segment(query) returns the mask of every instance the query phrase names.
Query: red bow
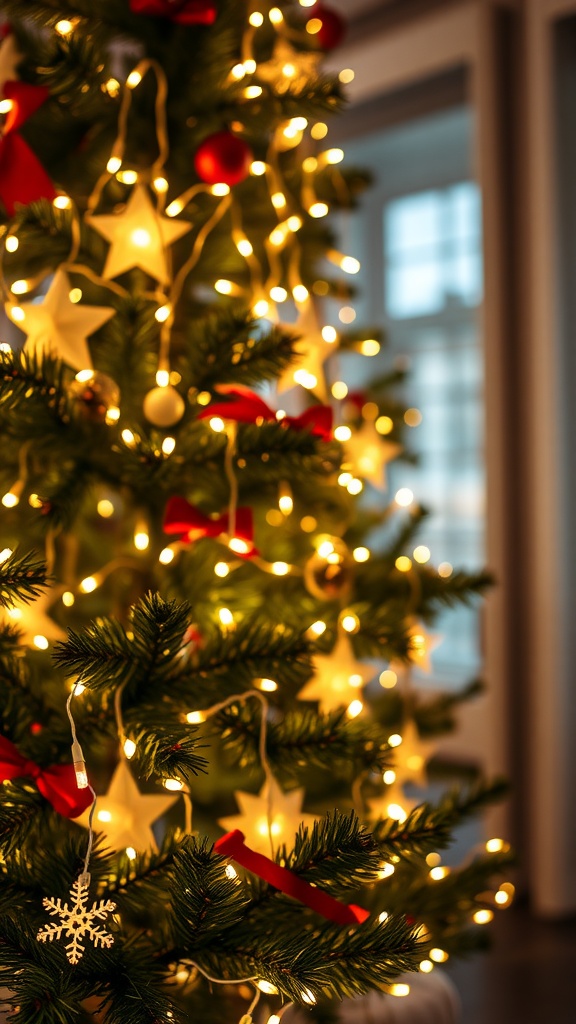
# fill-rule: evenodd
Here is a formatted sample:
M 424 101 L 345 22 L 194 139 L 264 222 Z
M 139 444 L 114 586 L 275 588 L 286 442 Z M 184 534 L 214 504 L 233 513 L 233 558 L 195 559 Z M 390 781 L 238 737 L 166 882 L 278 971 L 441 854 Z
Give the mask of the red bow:
M 44 769 L 32 761 L 25 758 L 7 738 L 0 736 L 0 782 L 17 778 L 33 778 L 40 792 L 60 815 L 70 818 L 76 818 L 92 804 L 94 798 L 90 788 L 78 790 L 74 768 L 72 764 L 54 766 Z
M 210 0 L 130 0 L 130 8 L 133 13 L 157 17 L 166 17 L 177 23 L 185 25 L 194 25 L 199 24 L 212 25 L 216 19 L 217 13 L 216 5 Z
M 48 98 L 50 94 L 46 87 L 32 85 L 24 82 L 10 81 L 4 85 L 4 98 L 12 101 L 12 107 L 7 114 L 0 142 L 0 197 L 9 215 L 14 215 L 16 202 L 25 205 L 42 198 L 52 200 L 57 195 L 54 186 L 40 162 L 27 143 L 18 132 L 26 121 Z
M 229 516 L 225 513 L 217 518 L 210 518 L 182 497 L 175 496 L 169 499 L 166 510 L 163 528 L 167 534 L 180 534 L 180 540 L 190 543 L 204 537 L 218 538 L 224 535 L 232 551 L 242 557 L 250 557 L 258 553 L 253 543 L 253 531 L 252 510 L 248 507 L 241 507 L 236 510 L 234 537 L 228 538 Z
M 288 869 L 277 864 L 267 857 L 245 846 L 243 833 L 238 829 L 226 834 L 215 842 L 214 847 L 217 853 L 231 858 L 279 890 L 291 896 L 320 914 L 327 919 L 341 925 L 345 925 L 362 923 L 370 916 L 368 911 L 353 904 L 344 904 L 317 887 L 306 882 Z
M 312 406 L 299 416 L 295 417 L 287 416 L 278 421 L 275 413 L 256 393 L 239 385 L 219 385 L 216 390 L 220 393 L 231 396 L 231 401 L 212 404 L 199 414 L 199 418 L 218 416 L 238 422 L 255 423 L 259 420 L 279 422 L 296 430 L 308 430 L 314 435 L 326 441 L 332 440 L 332 409 L 328 406 L 318 405 Z

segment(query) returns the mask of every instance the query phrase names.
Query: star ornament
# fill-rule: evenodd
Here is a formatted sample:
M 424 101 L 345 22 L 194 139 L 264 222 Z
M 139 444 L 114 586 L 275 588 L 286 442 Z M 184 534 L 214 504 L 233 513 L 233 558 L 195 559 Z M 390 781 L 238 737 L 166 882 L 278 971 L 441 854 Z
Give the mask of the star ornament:
M 443 642 L 443 636 L 438 634 L 433 634 L 425 629 L 422 623 L 416 622 L 411 627 L 409 631 L 410 639 L 410 646 L 409 655 L 411 663 L 425 673 L 431 674 L 433 669 L 431 658 L 432 652 Z
M 114 310 L 106 307 L 92 306 L 72 302 L 70 298 L 71 284 L 65 271 L 57 270 L 48 291 L 41 302 L 29 302 L 16 306 L 7 305 L 6 310 L 10 319 L 28 336 L 23 350 L 34 355 L 53 354 L 75 370 L 92 369 L 92 362 L 87 339 L 114 315 Z
M 191 225 L 162 215 L 155 209 L 146 187 L 136 184 L 123 211 L 119 214 L 91 216 L 89 222 L 110 244 L 103 272 L 104 279 L 112 279 L 136 267 L 141 269 L 163 285 L 169 282 L 169 276 L 166 249 L 191 229 Z
M 178 797 L 152 794 L 142 794 L 136 784 L 126 761 L 122 758 L 114 772 L 107 794 L 97 797 L 93 825 L 96 830 L 104 833 L 112 850 L 122 850 L 130 847 L 139 852 L 156 851 L 157 846 L 151 825 L 171 807 Z M 85 827 L 89 826 L 89 810 L 76 820 Z
M 363 687 L 374 675 L 373 668 L 356 660 L 349 637 L 346 633 L 341 633 L 333 650 L 329 655 L 317 655 L 314 660 L 314 674 L 297 696 L 301 700 L 313 700 L 319 702 L 320 710 L 328 712 L 344 706 L 349 706 L 351 702 L 359 699 Z
M 277 382 L 277 390 L 280 395 L 300 384 L 312 390 L 323 401 L 327 401 L 328 397 L 324 368 L 324 363 L 337 349 L 336 343 L 326 342 L 322 335 L 320 325 L 311 300 L 307 300 L 302 306 L 295 324 L 280 324 L 298 336 L 299 340 L 296 345 L 294 358 L 288 367 L 282 372 Z
M 244 835 L 247 845 L 254 850 L 267 856 L 284 844 L 291 849 L 296 835 L 301 824 L 311 829 L 316 819 L 314 815 L 304 813 L 301 809 L 304 796 L 304 789 L 294 789 L 285 793 L 273 777 L 268 785 L 266 782 L 258 795 L 239 791 L 234 794 L 241 813 L 221 819 L 217 823 L 227 832 L 239 829 Z
M 367 481 L 378 490 L 387 491 L 386 470 L 387 463 L 397 458 L 402 449 L 402 445 L 385 440 L 378 432 L 372 422 L 364 422 L 358 430 L 353 431 L 350 439 L 344 443 L 344 450 L 346 458 L 351 462 L 355 475 Z
M 427 786 L 426 765 L 435 752 L 435 745 L 420 738 L 419 732 L 413 719 L 409 719 L 402 726 L 398 734 L 401 738 L 401 742 L 394 747 L 393 754 L 393 769 L 396 775 L 395 784 L 411 783 L 420 787 Z
M 17 602 L 3 611 L 1 618 L 3 622 L 18 628 L 22 635 L 22 644 L 42 650 L 46 649 L 51 642 L 67 640 L 67 634 L 48 614 L 49 609 L 65 588 L 60 587 L 47 590 L 30 603 Z

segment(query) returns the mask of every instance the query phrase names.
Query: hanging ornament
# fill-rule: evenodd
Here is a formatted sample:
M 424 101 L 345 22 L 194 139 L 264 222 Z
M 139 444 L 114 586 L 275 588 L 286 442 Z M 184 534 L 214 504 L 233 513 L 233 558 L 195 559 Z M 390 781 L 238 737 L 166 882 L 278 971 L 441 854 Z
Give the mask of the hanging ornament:
M 108 915 L 116 909 L 116 904 L 109 900 L 94 901 L 92 907 L 88 909 L 88 900 L 89 884 L 82 880 L 87 876 L 81 876 L 73 885 L 70 893 L 71 905 L 61 903 L 61 898 L 47 897 L 43 898 L 43 905 L 50 915 L 59 918 L 59 922 L 48 923 L 37 932 L 36 939 L 43 943 L 64 938 L 70 939 L 65 948 L 67 959 L 73 966 L 79 962 L 85 951 L 85 946 L 82 941 L 86 936 L 96 947 L 110 948 L 114 941 L 114 936 L 108 932 L 97 922 L 105 920 Z
M 361 696 L 362 688 L 374 675 L 374 668 L 357 661 L 348 634 L 341 632 L 330 655 L 318 655 L 313 659 L 314 675 L 298 694 L 298 699 L 303 700 L 318 701 L 322 712 L 328 712 L 350 704 Z
M 118 408 L 120 400 L 119 388 L 113 380 L 105 374 L 92 370 L 88 370 L 80 372 L 67 388 L 67 393 L 72 402 L 72 415 L 79 421 L 94 424 L 102 424 L 106 422 L 110 409 Z
M 147 190 L 143 185 L 135 185 L 124 209 L 120 214 L 90 216 L 89 223 L 111 244 L 102 274 L 105 279 L 112 279 L 134 268 L 138 267 L 162 284 L 170 282 L 165 250 L 191 229 L 191 224 L 161 215 L 154 206 Z
M 316 886 L 308 883 L 286 868 L 277 864 L 268 857 L 258 853 L 246 846 L 243 833 L 239 830 L 233 830 L 215 842 L 214 848 L 217 853 L 232 859 L 277 889 L 291 896 L 320 914 L 328 920 L 341 925 L 358 924 L 366 920 L 370 916 L 369 911 L 353 904 L 347 905 L 331 896 Z
M 0 779 L 5 781 L 20 778 L 31 778 L 42 795 L 59 815 L 72 819 L 77 818 L 93 803 L 93 795 L 90 788 L 78 789 L 75 770 L 72 764 L 57 765 L 46 768 L 42 768 L 33 761 L 24 757 L 6 737 L 0 735 Z
M 240 507 L 235 510 L 234 537 L 229 536 L 230 520 L 228 512 L 213 518 L 206 515 L 182 497 L 174 496 L 169 499 L 166 509 L 163 528 L 167 534 L 177 535 L 179 540 L 184 543 L 193 543 L 197 540 L 207 537 L 221 540 L 239 557 L 248 558 L 258 554 L 253 542 L 253 529 L 252 510 L 248 507 Z
M 328 51 L 334 49 L 340 44 L 344 37 L 346 32 L 346 23 L 336 11 L 316 3 L 311 14 L 311 20 L 321 22 L 321 26 L 318 31 L 314 33 L 314 37 L 318 42 L 323 50 Z
M 355 563 L 345 543 L 337 537 L 320 536 L 318 540 L 318 548 L 304 566 L 304 584 L 311 595 L 321 600 L 334 600 L 344 598 L 350 590 L 354 577 L 354 571 Z
M 206 137 L 197 149 L 194 159 L 194 165 L 199 178 L 203 181 L 212 185 L 222 183 L 232 186 L 240 182 L 248 175 L 253 157 L 252 151 L 245 141 L 227 131 L 223 130 Z
M 387 488 L 386 473 L 386 464 L 398 457 L 403 448 L 400 444 L 388 441 L 377 431 L 373 422 L 364 422 L 359 430 L 353 430 L 350 439 L 344 443 L 344 450 L 346 458 L 350 461 L 355 475 L 371 483 L 377 489 L 384 492 Z
M 152 388 L 144 397 L 143 409 L 146 419 L 155 426 L 162 428 L 173 426 L 180 421 L 185 411 L 185 401 L 176 388 L 171 385 Z
M 420 801 L 415 798 L 407 797 L 402 787 L 398 782 L 388 786 L 384 794 L 368 801 L 368 817 L 371 822 L 375 822 L 387 818 L 402 822 L 406 820 L 412 810 Z
M 155 17 L 163 17 L 182 25 L 212 25 L 216 19 L 217 11 L 216 4 L 210 0 L 130 0 L 130 8 L 133 13 Z
M 158 850 L 151 827 L 152 823 L 168 811 L 178 797 L 152 794 L 142 794 L 137 787 L 127 762 L 122 758 L 115 770 L 107 794 L 98 797 L 94 820 L 94 828 L 104 833 L 111 849 L 120 850 L 131 847 L 139 852 Z M 88 814 L 84 813 L 78 820 L 80 824 L 89 827 Z
M 294 789 L 285 793 L 274 778 L 270 776 L 270 783 L 266 782 L 258 795 L 239 791 L 234 794 L 241 813 L 218 820 L 218 825 L 228 831 L 240 828 L 251 847 L 259 852 L 267 854 L 285 844 L 290 850 L 293 846 L 295 837 L 301 824 L 309 828 L 313 827 L 316 817 L 301 811 L 304 794 L 304 789 Z
M 401 742 L 395 745 L 393 751 L 393 763 L 392 768 L 395 774 L 395 782 L 399 784 L 410 783 L 422 787 L 427 786 L 426 765 L 435 752 L 435 744 L 421 739 L 416 724 L 413 719 L 408 719 L 401 727 L 398 734 L 401 738 Z
M 46 590 L 29 603 L 16 602 L 11 606 L 3 610 L 0 619 L 16 627 L 22 635 L 22 644 L 41 650 L 46 650 L 51 642 L 67 640 L 67 633 L 49 616 L 48 611 L 64 590 L 64 586 Z
M 29 302 L 16 306 L 6 305 L 6 311 L 10 318 L 27 336 L 23 350 L 34 355 L 51 354 L 61 359 L 74 369 L 79 370 L 93 367 L 86 338 L 96 331 L 114 315 L 114 310 L 106 307 L 92 306 L 72 302 L 69 297 L 71 288 L 68 276 L 63 270 L 57 270 L 49 289 L 41 303 Z

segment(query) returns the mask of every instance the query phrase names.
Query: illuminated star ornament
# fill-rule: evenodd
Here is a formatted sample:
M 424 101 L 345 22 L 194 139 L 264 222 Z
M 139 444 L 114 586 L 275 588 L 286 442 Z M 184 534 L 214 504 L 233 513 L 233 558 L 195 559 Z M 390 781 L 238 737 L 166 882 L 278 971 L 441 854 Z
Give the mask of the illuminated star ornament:
M 93 826 L 96 830 L 104 833 L 108 841 L 108 845 L 114 850 L 133 849 L 139 852 L 158 850 L 151 824 L 168 811 L 178 797 L 152 794 L 143 794 L 139 791 L 126 760 L 121 759 L 114 773 L 107 794 L 98 797 L 94 817 Z M 85 812 L 77 821 L 88 828 L 89 812 Z
M 327 399 L 327 391 L 323 366 L 327 358 L 337 350 L 337 344 L 326 341 L 322 335 L 320 326 L 311 301 L 307 300 L 295 324 L 281 324 L 281 326 L 293 331 L 300 338 L 295 347 L 295 358 L 283 372 L 277 382 L 277 390 L 279 394 L 283 393 L 298 385 L 304 386 L 316 393 L 323 401 Z
M 7 305 L 6 310 L 10 318 L 27 336 L 23 351 L 36 356 L 50 353 L 63 361 L 75 370 L 90 369 L 92 364 L 87 338 L 96 331 L 113 316 L 114 310 L 108 307 L 92 306 L 72 302 L 70 298 L 71 284 L 65 271 L 58 270 L 55 274 L 49 289 L 42 302 L 27 302 L 17 306 Z
M 272 85 L 275 93 L 283 93 L 290 90 L 299 91 L 303 89 L 316 79 L 321 56 L 320 51 L 312 51 L 305 53 L 296 51 L 286 40 L 279 36 L 274 46 L 272 58 L 267 61 L 258 63 L 255 77 Z
M 383 491 L 387 490 L 386 473 L 386 464 L 397 457 L 403 449 L 401 445 L 384 439 L 378 432 L 372 422 L 364 422 L 358 430 L 353 430 L 351 438 L 343 444 L 346 459 L 350 460 L 355 475 L 367 481 L 378 490 Z
M 304 789 L 294 789 L 285 793 L 272 777 L 269 788 L 266 782 L 258 795 L 239 791 L 234 794 L 241 812 L 240 814 L 220 819 L 218 823 L 225 831 L 239 830 L 244 834 L 247 845 L 258 852 L 268 855 L 284 844 L 291 849 L 294 843 L 294 838 L 301 824 L 311 829 L 316 820 L 315 816 L 302 812 L 301 808 L 304 797 Z
M 425 787 L 427 783 L 426 772 L 426 765 L 435 752 L 435 744 L 421 739 L 415 723 L 413 719 L 409 719 L 402 726 L 399 732 L 402 741 L 394 747 L 394 754 L 393 769 L 395 773 L 397 783 L 412 783 L 417 786 Z
M 136 184 L 123 211 L 119 214 L 91 216 L 89 222 L 105 239 L 111 243 L 102 275 L 105 279 L 112 279 L 136 267 L 141 269 L 162 284 L 168 283 L 169 277 L 166 249 L 191 229 L 191 225 L 162 215 L 155 209 L 146 187 Z
M 3 611 L 2 616 L 4 621 L 18 628 L 22 635 L 22 643 L 27 646 L 34 647 L 41 650 L 48 648 L 49 644 L 56 641 L 63 641 L 67 639 L 67 633 L 49 616 L 48 611 L 64 590 L 64 586 L 47 590 L 29 603 L 17 602 Z
M 362 688 L 374 675 L 374 668 L 358 662 L 354 654 L 350 639 L 346 633 L 341 633 L 333 650 L 329 655 L 317 655 L 314 659 L 314 676 L 297 695 L 300 700 L 313 700 L 319 702 L 321 711 L 328 712 L 343 706 L 348 706 L 361 696 Z

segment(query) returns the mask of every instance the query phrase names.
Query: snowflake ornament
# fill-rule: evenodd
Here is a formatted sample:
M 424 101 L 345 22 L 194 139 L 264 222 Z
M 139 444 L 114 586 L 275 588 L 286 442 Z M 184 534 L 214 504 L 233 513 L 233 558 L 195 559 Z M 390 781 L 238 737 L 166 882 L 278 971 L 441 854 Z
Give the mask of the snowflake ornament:
M 38 941 L 44 942 L 62 939 L 62 935 L 71 940 L 65 947 L 67 958 L 72 965 L 78 964 L 85 950 L 82 940 L 86 935 L 95 945 L 108 948 L 114 943 L 114 936 L 95 922 L 106 918 L 107 914 L 116 909 L 116 904 L 109 900 L 94 901 L 91 908 L 87 909 L 89 885 L 82 876 L 74 883 L 70 894 L 72 902 L 71 906 L 66 902 L 63 906 L 60 898 L 45 897 L 42 904 L 48 912 L 59 917 L 59 923 L 49 923 L 39 930 L 36 937 Z

